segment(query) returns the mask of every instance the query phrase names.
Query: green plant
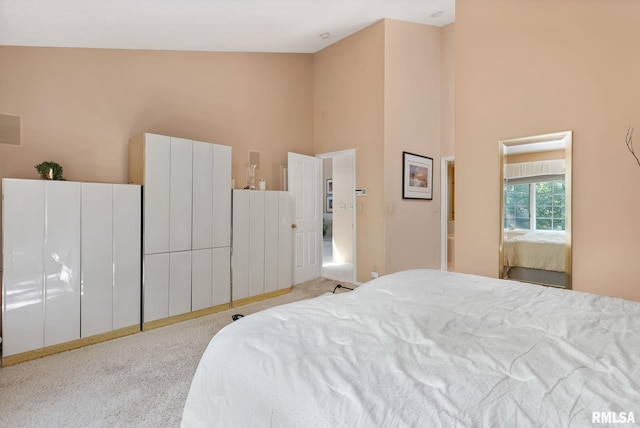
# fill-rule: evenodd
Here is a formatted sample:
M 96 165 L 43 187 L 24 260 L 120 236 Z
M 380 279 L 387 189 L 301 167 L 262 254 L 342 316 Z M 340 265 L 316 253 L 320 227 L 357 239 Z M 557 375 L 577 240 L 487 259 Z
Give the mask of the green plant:
M 34 167 L 38 172 L 42 179 L 59 180 L 64 180 L 63 175 L 63 167 L 59 164 L 55 162 L 51 161 L 46 161 L 39 164 Z

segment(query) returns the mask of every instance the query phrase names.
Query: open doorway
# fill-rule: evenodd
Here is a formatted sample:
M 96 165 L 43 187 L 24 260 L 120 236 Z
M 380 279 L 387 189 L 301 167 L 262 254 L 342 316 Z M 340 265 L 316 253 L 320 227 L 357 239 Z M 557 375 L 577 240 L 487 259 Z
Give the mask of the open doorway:
M 355 284 L 355 261 L 356 241 L 355 210 L 355 149 L 316 155 L 322 160 L 323 179 L 322 216 L 323 233 L 322 248 L 323 252 L 322 277 Z
M 441 269 L 448 271 L 455 271 L 455 175 L 455 163 L 453 157 L 443 157 L 441 165 L 441 256 Z

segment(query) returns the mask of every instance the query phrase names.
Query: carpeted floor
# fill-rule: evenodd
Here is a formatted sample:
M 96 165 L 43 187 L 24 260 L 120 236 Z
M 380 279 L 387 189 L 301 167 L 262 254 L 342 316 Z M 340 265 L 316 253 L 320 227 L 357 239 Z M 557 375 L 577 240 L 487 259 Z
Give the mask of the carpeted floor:
M 273 306 L 313 297 L 332 291 L 338 282 L 323 277 L 294 287 L 289 294 L 192 320 L 79 349 L 0 369 L 0 427 L 178 427 L 192 378 L 202 354 L 210 340 L 221 328 L 232 322 L 231 315 L 238 313 L 246 315 Z

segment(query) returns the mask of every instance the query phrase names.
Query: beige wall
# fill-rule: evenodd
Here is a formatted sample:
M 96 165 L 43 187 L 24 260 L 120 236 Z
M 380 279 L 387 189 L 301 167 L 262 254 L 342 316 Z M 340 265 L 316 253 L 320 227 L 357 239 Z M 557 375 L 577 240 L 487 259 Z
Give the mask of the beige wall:
M 45 160 L 55 160 L 63 166 L 65 178 L 79 181 L 127 182 L 127 142 L 130 137 L 141 132 L 150 132 L 224 144 L 233 146 L 233 173 L 238 187 L 245 184 L 244 164 L 248 162 L 248 150 L 261 151 L 261 168 L 257 177 L 264 177 L 270 189 L 279 183 L 279 167 L 287 162 L 287 150 L 312 155 L 313 115 L 313 56 L 301 54 L 263 54 L 81 49 L 0 47 L 0 112 L 22 117 L 22 142 L 20 146 L 0 145 L 0 176 L 5 177 L 38 178 L 33 165 Z
M 450 24 L 440 29 L 441 51 L 441 98 L 440 96 L 441 106 L 440 114 L 441 120 L 440 124 L 441 132 L 441 154 L 443 157 L 455 155 L 455 55 L 455 24 Z
M 384 171 L 385 201 L 385 235 L 386 273 L 413 268 L 440 268 L 440 155 L 441 61 L 440 28 L 386 19 L 385 57 L 384 150 L 385 167 Z M 403 151 L 433 158 L 432 200 L 420 200 L 402 199 Z
M 508 164 L 515 163 L 520 163 L 540 161 L 551 160 L 560 160 L 566 158 L 565 151 L 563 150 L 554 150 L 552 151 L 548 151 L 532 153 L 517 154 L 513 154 L 504 156 L 504 162 Z
M 500 0 L 458 0 L 456 6 L 455 42 L 456 180 L 456 270 L 496 277 L 498 273 L 499 201 L 498 140 L 573 129 L 573 286 L 576 290 L 640 300 L 640 265 L 637 260 L 638 253 L 640 198 L 640 169 L 625 146 L 625 136 L 628 126 L 640 126 L 640 58 L 637 54 L 640 37 L 640 2 L 629 0 L 523 0 L 516 2 Z
M 368 196 L 357 198 L 358 207 L 356 217 L 357 232 L 356 251 L 357 280 L 361 282 L 368 281 L 371 270 L 384 271 L 384 214 L 383 209 L 384 193 L 383 160 L 384 126 L 384 20 L 373 25 L 316 53 L 314 59 L 314 152 L 326 153 L 349 149 L 356 149 L 356 186 L 368 188 Z

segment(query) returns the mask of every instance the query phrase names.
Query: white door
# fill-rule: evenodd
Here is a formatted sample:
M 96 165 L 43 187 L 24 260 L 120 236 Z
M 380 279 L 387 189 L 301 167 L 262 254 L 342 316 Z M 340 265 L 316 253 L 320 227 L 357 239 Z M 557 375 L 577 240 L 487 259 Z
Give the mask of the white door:
M 3 255 L 4 259 L 3 286 L 3 357 L 44 347 L 44 260 L 43 255 L 45 239 L 45 191 L 44 180 L 24 180 L 2 178 L 3 208 Z
M 170 201 L 169 210 L 170 214 L 169 219 L 169 251 L 186 251 L 192 249 L 191 235 L 192 237 L 192 200 L 193 160 L 192 141 L 180 138 L 170 137 L 170 182 L 169 195 Z
M 294 209 L 293 250 L 293 283 L 298 284 L 321 276 L 321 211 L 320 207 L 321 181 L 321 159 L 314 157 L 288 152 L 288 186 L 292 199 Z
M 113 249 L 113 185 L 104 183 L 90 183 L 82 182 L 81 187 L 81 282 L 82 290 L 80 304 L 80 337 L 87 337 L 113 330 L 113 301 L 114 281 L 113 274 L 114 270 Z
M 250 190 L 238 190 L 233 190 L 233 207 L 232 244 L 233 252 L 232 263 L 233 281 L 232 294 L 231 299 L 235 301 L 249 297 L 249 267 L 251 239 L 249 226 L 250 222 L 249 212 L 250 208 Z
M 140 324 L 141 308 L 140 300 L 141 296 L 140 288 L 141 268 L 140 248 L 141 242 L 141 187 L 136 185 L 113 184 L 113 191 L 113 292 L 113 329 L 115 330 Z
M 292 215 L 292 199 L 289 192 L 278 192 L 279 196 L 279 212 L 278 217 L 279 221 L 278 230 L 278 241 L 279 245 L 278 250 L 278 289 L 290 288 L 292 284 L 292 237 L 291 233 Z
M 213 248 L 213 210 L 214 202 L 213 179 L 213 144 L 193 141 L 192 150 L 192 220 L 191 241 L 193 250 L 208 249 Z M 211 289 L 210 284 L 206 289 Z
M 171 160 L 170 137 L 161 136 L 153 134 L 145 134 L 145 158 L 143 167 L 144 173 L 144 182 L 139 184 L 144 184 L 144 224 L 143 241 L 144 249 L 143 254 L 155 254 L 168 252 L 170 248 L 169 236 L 170 224 L 170 172 Z
M 46 180 L 45 185 L 45 207 L 44 276 L 45 307 L 44 312 L 44 346 L 51 346 L 80 338 L 80 256 L 81 239 L 80 235 L 81 225 L 80 213 L 81 209 L 81 183 L 68 181 L 54 181 Z

